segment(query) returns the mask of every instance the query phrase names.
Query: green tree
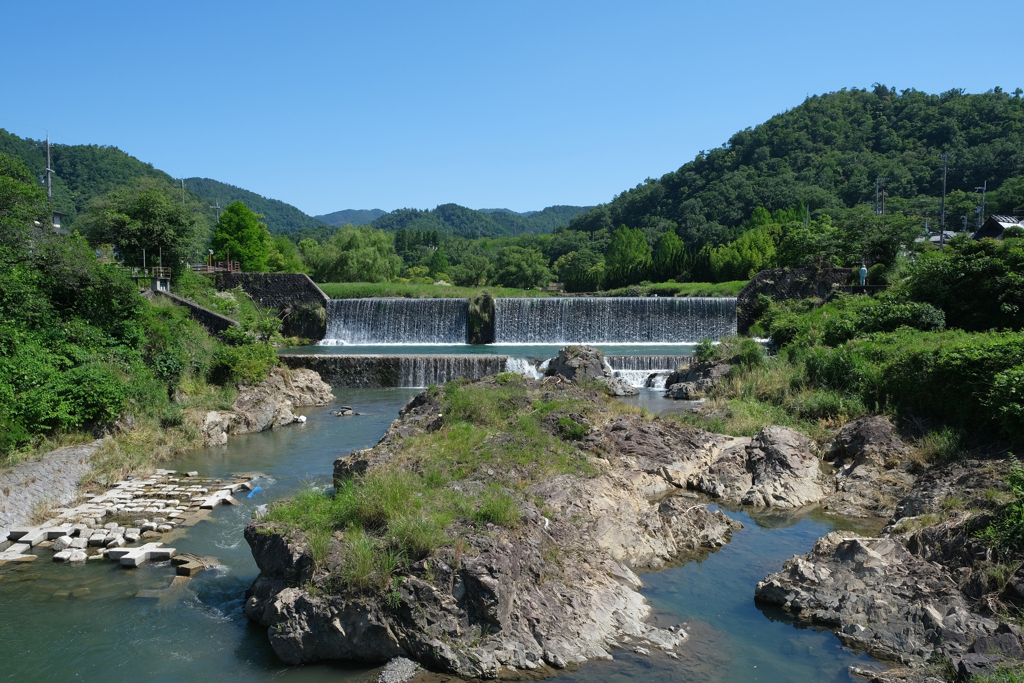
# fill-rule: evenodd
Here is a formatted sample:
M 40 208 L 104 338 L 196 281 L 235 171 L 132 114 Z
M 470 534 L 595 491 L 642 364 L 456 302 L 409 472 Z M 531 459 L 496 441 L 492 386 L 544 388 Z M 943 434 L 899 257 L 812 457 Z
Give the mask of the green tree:
M 710 258 L 714 282 L 721 282 L 751 278 L 761 270 L 774 267 L 776 250 L 775 237 L 781 230 L 779 225 L 763 224 L 744 233 L 736 240 L 724 246 L 712 250 Z
M 267 247 L 268 251 L 267 266 L 269 272 L 276 273 L 308 273 L 308 270 L 296 245 L 284 235 L 268 235 Z
M 551 281 L 552 275 L 547 266 L 547 261 L 539 250 L 514 246 L 507 246 L 502 251 L 498 259 L 496 279 L 499 284 L 506 287 L 525 289 L 546 285 Z
M 170 187 L 150 179 L 143 179 L 134 186 L 115 190 L 96 200 L 90 205 L 84 221 L 84 232 L 92 246 L 111 244 L 120 260 L 130 266 L 152 265 L 157 265 L 159 258 L 163 265 L 179 272 L 198 251 L 201 232 L 198 219 L 188 208 L 172 197 Z
M 446 274 L 449 268 L 449 263 L 445 255 L 443 246 L 439 245 L 432 253 L 428 266 L 430 275 L 436 279 L 439 275 Z
M 260 222 L 262 215 L 253 213 L 244 203 L 237 201 L 230 204 L 225 208 L 215 229 L 212 245 L 215 260 L 237 260 L 244 272 L 266 272 L 269 253 L 268 246 L 269 233 L 265 225 Z
M 561 256 L 554 264 L 555 271 L 567 290 L 571 292 L 588 292 L 597 291 L 601 288 L 605 264 L 600 255 L 589 249 L 582 249 Z
M 651 267 L 651 249 L 641 229 L 632 229 L 622 225 L 615 231 L 605 256 L 605 286 L 612 288 L 635 284 L 646 278 Z
M 46 195 L 27 168 L 19 159 L 0 153 L 0 263 L 7 266 L 30 261 L 33 255 L 31 245 L 49 234 L 50 211 Z
M 319 282 L 384 282 L 399 276 L 402 266 L 402 259 L 395 253 L 394 242 L 390 234 L 367 226 L 344 226 L 321 246 L 310 240 L 304 240 L 299 244 L 300 250 L 313 271 L 313 278 Z
M 671 279 L 679 279 L 685 268 L 686 249 L 684 244 L 673 230 L 663 234 L 654 253 L 653 266 L 654 277 L 661 282 Z

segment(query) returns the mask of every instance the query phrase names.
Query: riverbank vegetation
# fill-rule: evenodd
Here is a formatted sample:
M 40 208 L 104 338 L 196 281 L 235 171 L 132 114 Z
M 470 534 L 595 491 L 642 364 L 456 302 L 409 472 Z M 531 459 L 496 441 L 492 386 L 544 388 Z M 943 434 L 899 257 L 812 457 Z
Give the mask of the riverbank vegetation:
M 737 352 L 750 341 L 729 340 L 718 346 L 703 345 L 701 352 L 706 359 L 732 359 L 739 367 L 713 391 L 701 415 L 686 418 L 716 431 L 749 435 L 765 424 L 789 424 L 820 435 L 843 422 L 871 412 L 884 412 L 925 434 L 933 424 L 941 434 L 929 438 L 947 443 L 929 450 L 947 453 L 972 435 L 983 433 L 1018 444 L 1024 442 L 1024 308 L 1024 239 L 971 241 L 961 237 L 952 240 L 946 249 L 898 259 L 887 270 L 890 287 L 875 297 L 835 295 L 828 301 L 758 301 L 761 315 L 751 334 L 770 337 L 777 354 L 770 360 Z
M 211 337 L 180 308 L 163 299 L 146 300 L 124 270 L 112 264 L 102 264 L 82 236 L 56 234 L 49 225 L 50 206 L 43 190 L 19 160 L 0 154 L 0 466 L 12 464 L 52 444 L 85 439 L 88 434 L 130 431 L 134 424 L 136 441 L 148 429 L 151 434 L 162 428 L 178 430 L 164 435 L 168 450 L 190 442 L 184 413 L 191 408 L 217 408 L 230 403 L 231 387 L 239 382 L 259 382 L 276 362 L 274 348 L 241 331 L 221 339 Z M 138 447 L 138 459 L 146 456 L 146 447 Z
M 317 562 L 323 562 L 332 535 L 343 532 L 343 558 L 333 570 L 332 578 L 346 585 L 387 589 L 397 568 L 419 561 L 439 546 L 459 546 L 461 535 L 489 524 L 515 528 L 521 521 L 517 495 L 530 485 L 559 474 L 591 473 L 594 465 L 574 443 L 587 431 L 586 424 L 634 409 L 602 396 L 599 392 L 573 388 L 551 399 L 539 385 L 513 373 L 502 373 L 477 382 L 456 381 L 430 390 L 425 409 L 442 421 L 438 429 L 398 440 L 392 458 L 382 466 L 375 466 L 366 474 L 342 481 L 333 495 L 313 488 L 288 501 L 272 504 L 264 520 L 301 529 Z

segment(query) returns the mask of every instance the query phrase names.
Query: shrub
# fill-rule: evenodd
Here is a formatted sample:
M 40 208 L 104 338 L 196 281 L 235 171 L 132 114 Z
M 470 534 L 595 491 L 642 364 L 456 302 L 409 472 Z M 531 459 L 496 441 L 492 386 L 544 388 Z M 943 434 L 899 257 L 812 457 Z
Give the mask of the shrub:
M 216 351 L 210 367 L 210 379 L 216 383 L 235 382 L 244 382 L 250 384 L 256 384 L 265 379 L 271 368 L 277 364 L 275 348 L 267 344 L 251 343 L 240 346 L 223 346 Z
M 1004 433 L 1016 439 L 1024 440 L 1024 365 L 1020 365 L 996 375 L 992 383 L 992 388 L 987 404 L 997 411 L 999 423 Z
M 924 331 L 935 331 L 942 330 L 945 326 L 945 315 L 943 311 L 927 303 L 884 301 L 876 305 L 862 310 L 859 317 L 859 326 L 863 332 L 893 332 L 900 327 L 905 326 Z

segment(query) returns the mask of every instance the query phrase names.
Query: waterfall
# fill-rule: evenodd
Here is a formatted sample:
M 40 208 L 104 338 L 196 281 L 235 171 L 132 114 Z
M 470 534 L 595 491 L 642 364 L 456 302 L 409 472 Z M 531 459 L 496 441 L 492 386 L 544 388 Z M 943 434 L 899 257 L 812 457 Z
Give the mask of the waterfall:
M 689 365 L 692 357 L 679 355 L 611 355 L 604 358 L 613 371 L 616 377 L 635 387 L 664 388 L 667 379 L 670 374 L 681 366 Z
M 536 379 L 541 379 L 544 375 L 531 361 L 525 358 L 513 357 L 509 357 L 505 364 L 505 371 L 510 372 L 517 373 L 529 378 Z
M 474 380 L 506 370 L 507 358 L 503 356 L 481 355 L 449 355 L 445 356 L 399 356 L 398 381 L 400 387 L 426 387 L 432 385 L 440 385 L 459 378 Z
M 665 343 L 693 343 L 705 338 L 717 340 L 724 336 L 737 333 L 736 298 L 688 297 L 553 297 L 549 298 L 499 298 L 495 300 L 495 344 Z
M 467 313 L 468 301 L 464 299 L 427 299 L 372 298 L 368 299 L 333 299 L 327 304 L 327 331 L 321 345 L 370 344 L 465 344 L 467 340 Z
M 689 365 L 692 357 L 683 355 L 610 355 L 605 358 L 613 370 L 649 371 L 660 370 L 675 370 L 682 366 Z

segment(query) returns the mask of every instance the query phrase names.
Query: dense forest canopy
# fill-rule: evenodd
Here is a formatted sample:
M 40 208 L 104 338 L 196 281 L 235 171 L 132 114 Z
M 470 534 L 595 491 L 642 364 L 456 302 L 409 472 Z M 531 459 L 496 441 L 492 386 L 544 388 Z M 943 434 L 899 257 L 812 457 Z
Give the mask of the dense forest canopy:
M 755 127 L 738 132 L 722 147 L 699 153 L 695 159 L 656 180 L 650 179 L 571 221 L 571 229 L 591 232 L 625 225 L 657 234 L 673 228 L 690 248 L 722 244 L 739 236 L 742 226 L 757 206 L 774 211 L 803 204 L 814 214 L 875 202 L 877 178 L 888 178 L 883 184 L 892 209 L 937 220 L 942 184 L 942 152 L 949 155 L 947 190 L 971 196 L 986 180 L 990 191 L 1024 174 L 1024 100 L 1020 88 L 1011 94 L 996 88 L 984 94 L 969 94 L 955 88 L 936 96 L 911 89 L 899 91 L 878 84 L 871 89 L 850 89 L 807 98 L 802 104 Z M 1023 206 L 996 194 L 988 211 L 1012 211 Z M 947 227 L 961 225 L 961 215 L 947 209 Z M 961 202 L 973 218 L 974 196 Z

